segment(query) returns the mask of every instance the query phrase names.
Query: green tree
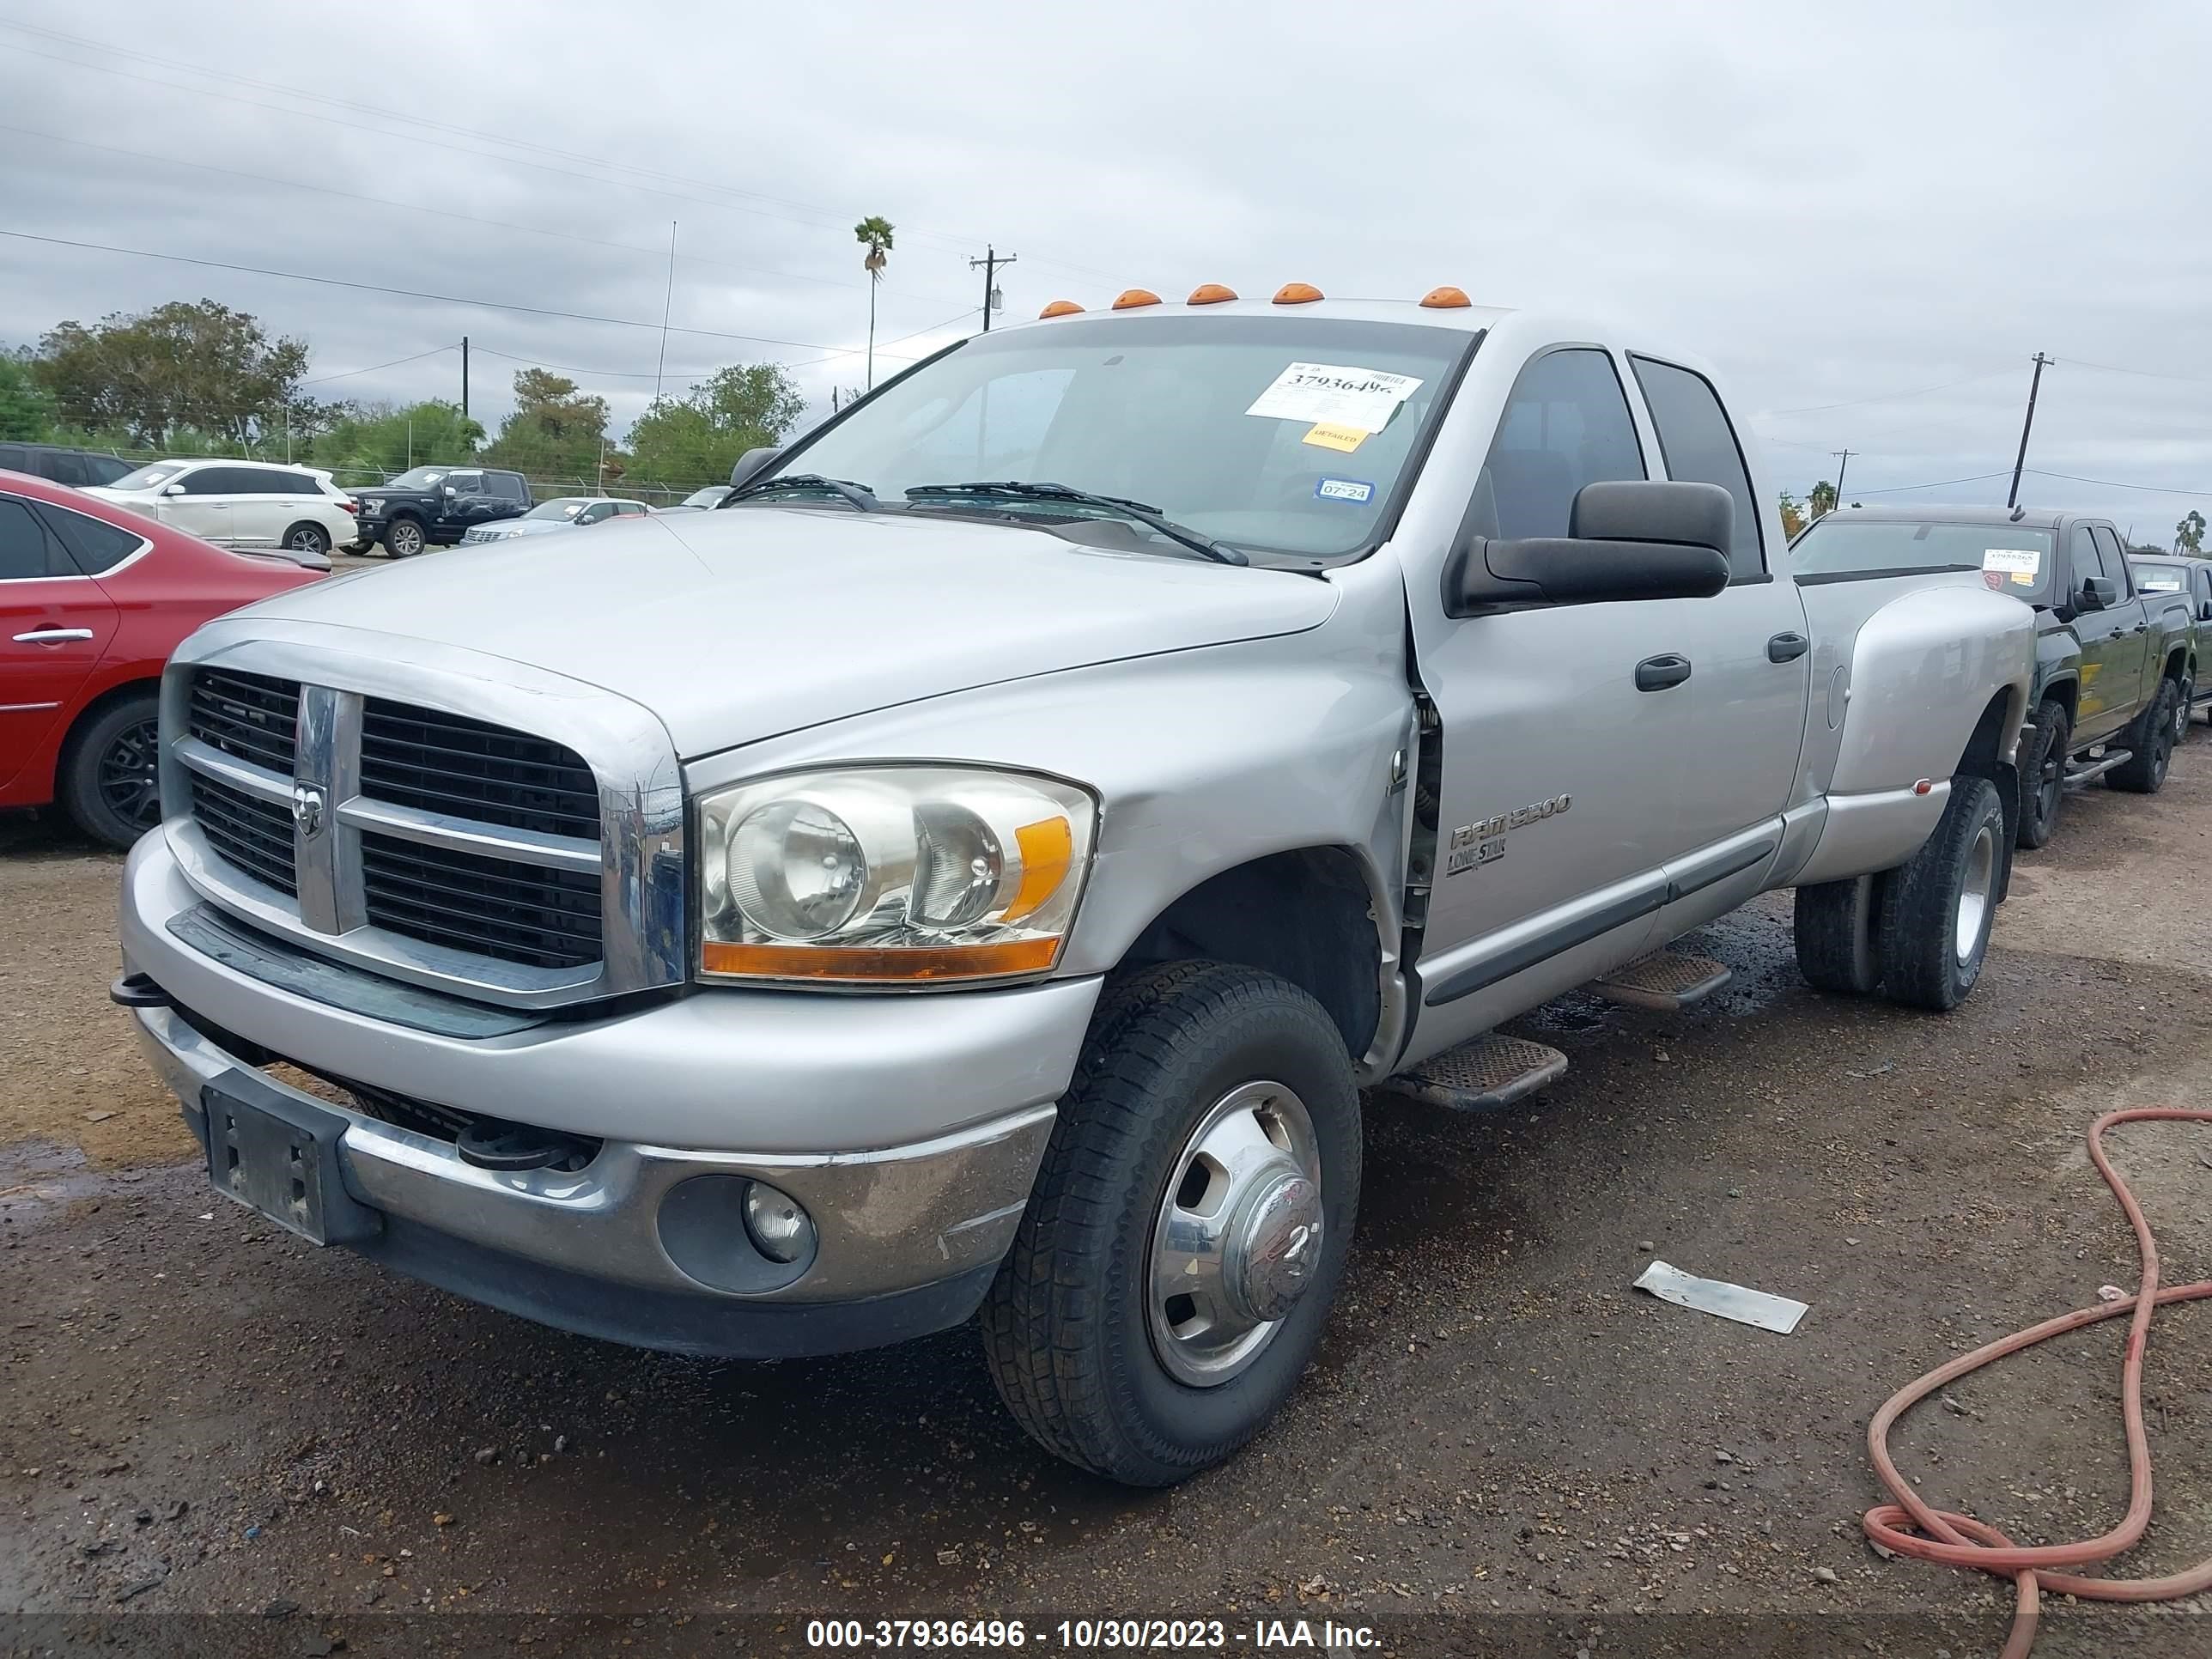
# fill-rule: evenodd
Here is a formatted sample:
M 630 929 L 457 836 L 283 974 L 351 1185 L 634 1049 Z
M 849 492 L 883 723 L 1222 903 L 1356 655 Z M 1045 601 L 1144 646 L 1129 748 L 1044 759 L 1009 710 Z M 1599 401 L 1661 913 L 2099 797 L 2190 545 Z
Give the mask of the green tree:
M 532 477 L 596 477 L 606 435 L 610 409 L 605 398 L 582 392 L 573 380 L 550 371 L 532 368 L 517 372 L 513 380 L 516 403 L 484 459 L 496 465 L 514 468 Z
M 893 245 L 894 226 L 881 216 L 869 216 L 854 227 L 855 238 L 867 248 L 863 267 L 868 272 L 870 301 L 866 362 L 866 386 L 872 388 L 872 356 L 876 319 L 877 289 Z
M 346 410 L 328 431 L 316 438 L 313 453 L 316 465 L 343 474 L 369 473 L 381 477 L 397 473 L 411 465 L 465 462 L 474 458 L 486 434 L 481 424 L 463 416 L 457 403 L 429 400 L 402 407 L 382 405 Z
M 1779 494 L 1779 509 L 1786 539 L 1794 539 L 1806 525 L 1804 508 L 1784 489 Z
M 65 320 L 43 336 L 33 361 L 33 374 L 57 404 L 62 422 L 83 428 L 118 428 L 140 446 L 167 447 L 174 434 L 188 428 L 217 435 L 237 448 L 274 433 L 280 442 L 285 409 L 295 405 L 308 357 L 306 343 L 285 337 L 271 340 L 257 319 L 207 299 L 195 302 L 173 301 L 136 315 L 113 313 L 91 326 Z
M 0 440 L 43 441 L 53 432 L 58 410 L 52 398 L 38 382 L 24 354 L 0 350 Z
M 1808 520 L 1816 520 L 1834 510 L 1837 505 L 1837 490 L 1832 483 L 1825 480 L 1815 483 L 1808 492 L 1806 506 Z
M 2197 557 L 2201 553 L 2207 521 L 2201 511 L 2191 509 L 2177 526 L 2174 549 L 2176 552 Z
M 726 481 L 736 461 L 749 449 L 779 443 L 796 424 L 805 408 L 804 398 L 789 375 L 777 364 L 727 367 L 679 398 L 661 398 L 631 426 L 628 440 L 630 471 L 642 481 L 692 485 Z

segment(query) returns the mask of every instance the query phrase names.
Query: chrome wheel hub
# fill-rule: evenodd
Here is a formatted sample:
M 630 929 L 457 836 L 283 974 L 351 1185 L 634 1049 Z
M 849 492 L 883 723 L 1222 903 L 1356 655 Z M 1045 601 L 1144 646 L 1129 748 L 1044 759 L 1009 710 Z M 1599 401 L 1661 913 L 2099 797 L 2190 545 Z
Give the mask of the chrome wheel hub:
M 1172 1376 L 1191 1386 L 1216 1387 L 1239 1374 L 1256 1359 L 1310 1285 L 1321 1268 L 1323 1229 L 1320 1162 L 1310 1115 L 1296 1094 L 1279 1083 L 1243 1084 L 1212 1105 L 1184 1144 L 1172 1166 L 1156 1221 L 1146 1274 L 1148 1326 L 1156 1353 Z
M 1972 961 L 1979 939 L 1993 891 L 1996 854 L 1995 830 L 1987 823 L 1982 826 L 1968 852 L 1956 917 L 1954 950 L 1957 960 L 1962 964 Z

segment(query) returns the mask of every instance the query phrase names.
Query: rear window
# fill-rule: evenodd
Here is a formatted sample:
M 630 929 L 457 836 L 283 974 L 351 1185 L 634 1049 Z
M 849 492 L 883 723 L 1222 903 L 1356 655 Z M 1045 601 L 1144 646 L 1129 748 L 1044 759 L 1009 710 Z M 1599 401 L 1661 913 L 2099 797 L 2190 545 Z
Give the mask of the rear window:
M 1797 577 L 1903 574 L 1950 570 L 1980 570 L 1991 586 L 2020 594 L 2036 589 L 2052 566 L 2052 532 L 2008 524 L 1970 524 L 1887 520 L 1872 520 L 1831 514 L 1805 531 L 1791 546 L 1791 571 Z
M 2180 564 L 2141 560 L 2129 561 L 2138 590 L 2143 592 L 2177 592 L 2184 591 L 2187 585 L 2188 568 Z
M 40 503 L 39 513 L 84 574 L 95 576 L 114 568 L 145 544 L 145 538 L 137 533 L 52 503 Z

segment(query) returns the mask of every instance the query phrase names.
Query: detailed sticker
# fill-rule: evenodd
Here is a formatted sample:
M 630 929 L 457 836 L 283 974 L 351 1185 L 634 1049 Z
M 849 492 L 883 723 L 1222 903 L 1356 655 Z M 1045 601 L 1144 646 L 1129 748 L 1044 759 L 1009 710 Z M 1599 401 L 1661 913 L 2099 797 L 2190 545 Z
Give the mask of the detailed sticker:
M 2014 585 L 2034 586 L 2039 568 L 2041 554 L 2036 550 L 1995 548 L 1984 550 L 1982 563 L 1986 580 L 1989 573 L 2003 573 Z
M 1346 478 L 1323 477 L 1317 483 L 1314 493 L 1316 499 L 1363 505 L 1371 501 L 1376 487 L 1371 482 Z
M 1351 366 L 1291 362 L 1245 411 L 1250 416 L 1304 422 L 1341 428 L 1369 434 L 1382 431 L 1401 404 L 1425 382 L 1419 378 Z
M 2181 582 L 2178 577 L 2172 578 L 2145 575 L 2139 579 L 2138 585 L 2141 590 L 2147 592 L 2166 592 L 2180 591 Z
M 1314 424 L 1301 438 L 1302 443 L 1328 448 L 1348 453 L 1358 449 L 1371 434 L 1363 429 L 1324 422 Z

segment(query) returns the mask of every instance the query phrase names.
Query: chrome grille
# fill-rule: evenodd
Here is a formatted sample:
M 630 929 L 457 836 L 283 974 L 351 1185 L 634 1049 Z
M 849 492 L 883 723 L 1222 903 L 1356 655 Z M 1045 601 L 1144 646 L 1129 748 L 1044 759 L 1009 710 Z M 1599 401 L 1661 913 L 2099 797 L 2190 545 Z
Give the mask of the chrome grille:
M 374 698 L 364 704 L 362 728 L 362 793 L 381 801 L 547 835 L 595 839 L 600 832 L 599 789 L 587 763 L 566 745 L 463 716 Z
M 192 677 L 189 702 L 189 729 L 193 736 L 234 758 L 289 775 L 295 751 L 300 687 L 298 683 L 249 673 L 203 668 Z
M 601 945 L 600 885 L 596 873 L 552 869 L 368 834 L 362 836 L 362 861 L 367 915 L 372 923 L 416 939 L 470 950 L 497 959 L 546 968 L 580 966 L 599 959 Z
M 684 981 L 684 871 L 681 774 L 664 730 L 648 713 L 611 692 L 508 661 L 380 635 L 373 651 L 251 634 L 246 622 L 214 624 L 173 661 L 163 690 L 163 790 L 170 842 L 193 886 L 243 922 L 339 962 L 497 1005 L 543 1008 Z M 524 730 L 517 722 L 558 717 L 568 744 Z
M 288 809 L 212 778 L 196 775 L 190 780 L 192 814 L 210 846 L 225 859 L 264 884 L 287 895 L 295 895 L 294 823 Z

